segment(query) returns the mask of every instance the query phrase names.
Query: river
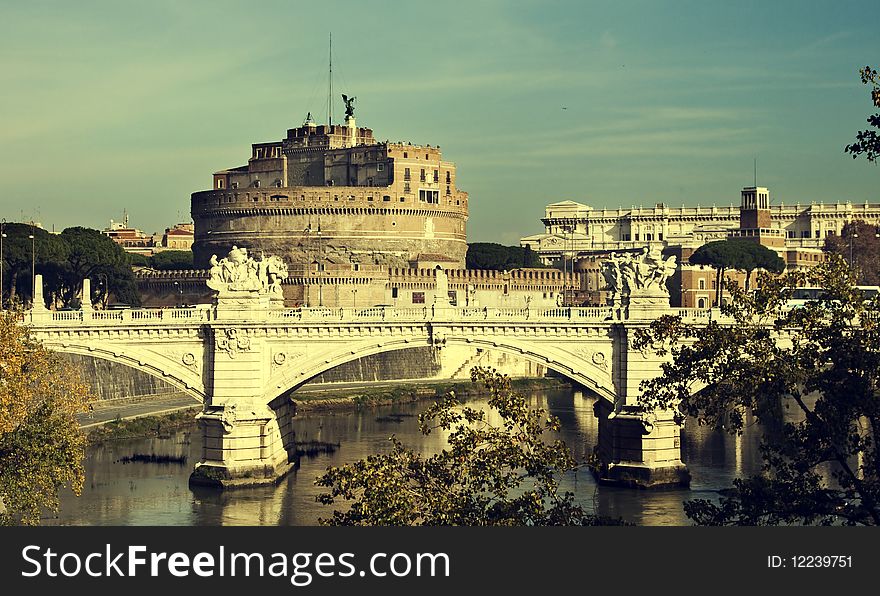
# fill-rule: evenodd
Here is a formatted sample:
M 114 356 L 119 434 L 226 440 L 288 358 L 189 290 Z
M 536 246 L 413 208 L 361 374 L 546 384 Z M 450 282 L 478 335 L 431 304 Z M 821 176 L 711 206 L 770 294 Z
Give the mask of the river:
M 188 477 L 201 451 L 201 434 L 197 431 L 177 431 L 165 437 L 115 442 L 89 448 L 85 464 L 86 480 L 81 497 L 64 490 L 59 515 L 43 521 L 44 525 L 316 525 L 319 518 L 329 516 L 331 508 L 317 503 L 315 497 L 323 490 L 313 482 L 328 466 L 351 462 L 388 448 L 388 437 L 393 433 L 406 444 L 428 455 L 446 446 L 441 434 L 433 433 L 425 438 L 417 429 L 417 415 L 427 403 L 412 403 L 348 412 L 299 416 L 294 420 L 298 441 L 313 440 L 340 444 L 336 452 L 301 458 L 301 466 L 275 486 L 229 491 L 189 488 Z M 717 497 L 717 490 L 729 487 L 733 478 L 754 473 L 760 468 L 760 429 L 753 424 L 738 438 L 687 423 L 682 435 L 682 454 L 693 476 L 690 489 L 645 491 L 597 485 L 590 471 L 583 469 L 564 477 L 561 490 L 570 490 L 587 510 L 602 515 L 622 518 L 638 525 L 689 525 L 681 504 L 688 499 Z M 562 420 L 562 437 L 577 459 L 583 459 L 597 442 L 598 423 L 593 410 L 594 399 L 572 388 L 531 392 L 527 394 L 532 406 L 545 408 Z M 182 463 L 123 463 L 135 454 L 150 454 L 185 459 Z M 486 402 L 479 398 L 468 401 L 477 408 Z

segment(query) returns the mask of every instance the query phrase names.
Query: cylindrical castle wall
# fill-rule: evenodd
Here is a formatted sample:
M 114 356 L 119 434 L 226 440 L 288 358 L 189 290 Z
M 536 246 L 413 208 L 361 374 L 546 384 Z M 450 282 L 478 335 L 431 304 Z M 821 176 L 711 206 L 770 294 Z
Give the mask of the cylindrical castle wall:
M 373 264 L 391 267 L 407 267 L 409 261 L 421 253 L 439 254 L 455 259 L 459 267 L 464 267 L 466 252 L 467 193 L 459 192 L 441 198 L 439 204 L 425 203 L 410 195 L 388 194 L 391 189 L 380 187 L 284 187 L 270 188 L 227 189 L 199 192 L 192 194 L 192 215 L 195 226 L 194 254 L 196 267 L 207 267 L 211 254 L 224 255 L 233 245 L 280 256 L 291 266 L 308 262 Z

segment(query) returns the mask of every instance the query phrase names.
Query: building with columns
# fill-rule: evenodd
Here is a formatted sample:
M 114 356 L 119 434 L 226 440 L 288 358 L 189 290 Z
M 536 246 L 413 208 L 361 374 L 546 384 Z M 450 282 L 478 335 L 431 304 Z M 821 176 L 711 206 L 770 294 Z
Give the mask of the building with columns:
M 657 243 L 662 247 L 693 244 L 701 245 L 714 240 L 722 240 L 741 227 L 741 206 L 701 206 L 676 208 L 660 203 L 648 208 L 640 207 L 609 209 L 594 209 L 590 206 L 572 201 L 564 201 L 546 205 L 543 219 L 544 232 L 521 238 L 520 246 L 529 246 L 548 265 L 581 253 L 639 248 Z M 767 233 L 780 236 L 786 248 L 821 249 L 827 236 L 840 234 L 844 225 L 851 220 L 862 220 L 874 225 L 880 225 L 880 203 L 819 203 L 786 205 L 770 203 L 769 191 L 762 187 L 750 187 L 767 192 L 768 209 L 763 209 L 770 223 L 765 229 L 778 230 Z
M 581 273 L 581 296 L 593 304 L 603 304 L 601 263 L 610 253 L 642 250 L 645 246 L 661 248 L 666 255 L 676 255 L 679 269 L 668 281 L 672 306 L 706 308 L 714 303 L 717 282 L 714 268 L 690 264 L 688 259 L 700 246 L 713 241 L 738 238 L 755 241 L 777 252 L 790 269 L 812 267 L 826 260 L 822 248 L 826 237 L 840 234 L 844 225 L 853 220 L 863 220 L 876 225 L 880 224 L 880 204 L 844 204 L 799 206 L 773 205 L 767 187 L 751 186 L 741 189 L 740 206 L 671 208 L 661 204 L 649 209 L 595 210 L 588 206 L 571 201 L 552 203 L 545 208 L 545 233 L 522 238 L 520 243 L 536 252 L 544 263 Z M 725 276 L 744 286 L 746 278 L 742 272 L 730 271 Z

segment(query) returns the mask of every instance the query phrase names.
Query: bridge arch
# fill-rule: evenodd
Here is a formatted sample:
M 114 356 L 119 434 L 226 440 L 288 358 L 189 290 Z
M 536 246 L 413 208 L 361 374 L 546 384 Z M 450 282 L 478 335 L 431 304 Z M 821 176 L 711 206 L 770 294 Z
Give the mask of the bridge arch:
M 543 366 L 595 392 L 610 403 L 614 403 L 616 398 L 611 373 L 572 353 L 556 350 L 552 353 L 537 348 L 527 342 L 500 338 L 488 339 L 462 338 L 448 336 L 443 338 L 445 346 L 463 346 L 507 353 Z M 426 336 L 417 340 L 410 338 L 397 338 L 380 342 L 362 341 L 314 359 L 306 357 L 270 375 L 262 401 L 268 403 L 282 395 L 292 392 L 322 373 L 357 359 L 381 353 L 434 345 Z
M 194 374 L 183 375 L 175 372 L 168 372 L 176 367 L 170 366 L 170 359 L 144 352 L 138 352 L 128 349 L 99 348 L 94 346 L 70 343 L 54 343 L 45 342 L 46 348 L 55 352 L 90 357 L 110 361 L 142 372 L 165 382 L 171 385 L 202 403 L 206 401 L 205 389 L 201 378 Z

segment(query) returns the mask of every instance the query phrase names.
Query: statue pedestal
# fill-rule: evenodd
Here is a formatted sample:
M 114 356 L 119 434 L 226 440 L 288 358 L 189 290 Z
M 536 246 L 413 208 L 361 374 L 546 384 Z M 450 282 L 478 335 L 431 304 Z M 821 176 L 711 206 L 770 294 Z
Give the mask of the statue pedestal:
M 646 292 L 632 293 L 621 300 L 621 307 L 625 311 L 627 320 L 644 320 L 653 321 L 667 312 L 670 307 L 670 298 L 668 292 L 654 291 L 652 292 Z
M 226 290 L 218 293 L 214 300 L 215 311 L 217 320 L 236 320 L 256 318 L 260 314 L 275 307 L 269 295 L 251 291 L 240 291 Z

